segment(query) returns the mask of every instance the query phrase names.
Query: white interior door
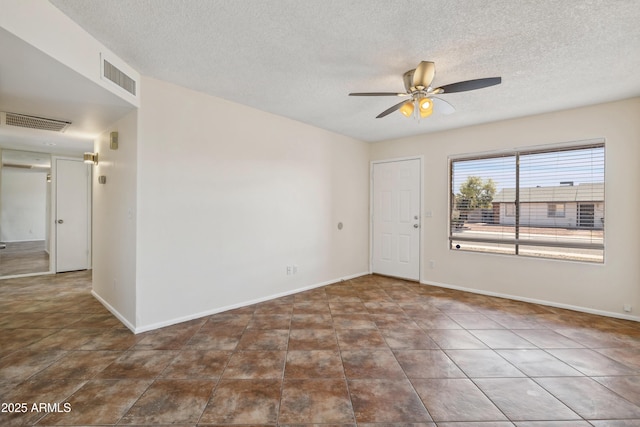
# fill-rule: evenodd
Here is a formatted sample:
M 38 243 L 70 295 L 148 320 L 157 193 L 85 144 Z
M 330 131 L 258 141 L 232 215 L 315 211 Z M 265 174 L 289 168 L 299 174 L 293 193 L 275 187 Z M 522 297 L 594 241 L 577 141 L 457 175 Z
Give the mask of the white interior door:
M 74 271 L 87 269 L 89 265 L 89 187 L 88 175 L 90 166 L 80 160 L 56 159 L 56 213 L 55 220 L 56 242 L 56 272 Z
M 420 201 L 421 176 L 419 159 L 412 159 L 373 164 L 373 179 L 372 272 L 381 274 L 414 280 L 420 280 Z

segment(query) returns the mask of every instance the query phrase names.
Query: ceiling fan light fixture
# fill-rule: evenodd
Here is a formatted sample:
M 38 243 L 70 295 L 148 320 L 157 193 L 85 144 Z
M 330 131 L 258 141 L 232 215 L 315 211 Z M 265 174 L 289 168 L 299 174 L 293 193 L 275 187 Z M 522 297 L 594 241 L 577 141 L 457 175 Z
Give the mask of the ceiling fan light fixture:
M 447 101 L 431 96 L 447 93 L 465 92 L 493 86 L 501 83 L 501 77 L 482 78 L 457 82 L 438 87 L 432 86 L 435 76 L 435 64 L 430 61 L 421 61 L 419 65 L 414 69 L 407 71 L 403 74 L 403 81 L 406 92 L 402 93 L 394 92 L 367 92 L 349 93 L 349 96 L 403 96 L 410 97 L 410 101 L 400 101 L 376 116 L 376 118 L 382 118 L 398 110 L 406 117 L 413 116 L 417 119 L 429 117 L 433 112 L 435 100 L 438 107 L 438 112 L 444 114 L 451 114 L 456 110 Z
M 399 110 L 405 117 L 411 117 L 414 111 L 414 105 L 412 100 L 409 100 L 402 105 Z
M 429 116 L 433 113 L 433 101 L 429 98 L 421 98 L 418 102 L 419 110 L 421 118 L 425 118 Z

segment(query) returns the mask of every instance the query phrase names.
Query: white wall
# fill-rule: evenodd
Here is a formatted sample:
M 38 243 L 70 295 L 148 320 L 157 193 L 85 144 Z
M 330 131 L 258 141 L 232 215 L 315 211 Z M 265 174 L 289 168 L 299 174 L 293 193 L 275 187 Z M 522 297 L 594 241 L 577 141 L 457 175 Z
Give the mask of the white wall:
M 99 164 L 93 167 L 92 185 L 93 189 L 93 293 L 115 313 L 130 329 L 135 329 L 136 277 L 136 207 L 137 131 L 137 111 L 133 111 L 110 127 L 95 142 L 95 150 L 99 155 Z M 111 131 L 118 131 L 119 146 L 117 150 L 109 150 L 109 135 Z M 106 176 L 106 184 L 98 184 L 99 175 Z
M 287 119 L 143 76 L 139 120 L 138 160 L 137 329 L 144 330 L 346 277 L 366 273 L 368 269 L 368 144 Z M 286 265 L 298 265 L 298 274 L 287 276 Z M 343 231 L 336 228 L 339 221 L 344 223 Z
M 2 168 L 0 214 L 0 241 L 11 242 L 45 240 L 46 236 L 47 206 L 47 187 L 46 176 L 48 172 L 35 172 L 28 170 L 6 167 Z
M 425 252 L 422 257 L 421 276 L 423 282 L 473 289 L 480 292 L 510 295 L 523 299 L 532 299 L 624 316 L 623 304 L 634 305 L 632 315 L 637 316 L 640 310 L 640 221 L 633 220 L 633 214 L 640 211 L 640 167 L 640 97 L 623 101 L 505 121 L 372 144 L 372 160 L 419 155 L 425 155 L 425 209 L 433 213 L 432 217 L 423 219 L 423 235 Z M 449 251 L 448 239 L 448 156 L 519 147 L 592 139 L 605 137 L 606 187 L 605 264 L 593 264 L 465 252 Z M 429 260 L 435 260 L 435 268 L 428 269 Z

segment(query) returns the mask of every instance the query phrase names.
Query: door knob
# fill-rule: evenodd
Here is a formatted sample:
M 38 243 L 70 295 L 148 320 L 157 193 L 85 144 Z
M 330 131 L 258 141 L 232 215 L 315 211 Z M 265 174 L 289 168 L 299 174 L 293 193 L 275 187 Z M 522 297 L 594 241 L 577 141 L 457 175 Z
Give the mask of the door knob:
M 419 228 L 419 223 L 418 225 L 417 223 L 412 226 L 415 228 Z
M 64 221 L 62 219 L 58 219 L 60 220 L 57 220 L 58 225 L 59 224 L 63 224 Z

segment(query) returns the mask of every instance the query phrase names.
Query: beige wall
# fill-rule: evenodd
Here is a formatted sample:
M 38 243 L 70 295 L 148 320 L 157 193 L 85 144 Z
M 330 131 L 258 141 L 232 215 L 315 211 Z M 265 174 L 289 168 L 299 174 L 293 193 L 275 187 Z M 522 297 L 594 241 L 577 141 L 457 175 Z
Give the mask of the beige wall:
M 137 111 L 133 111 L 106 130 L 95 142 L 95 150 L 99 155 L 99 164 L 93 167 L 92 185 L 93 191 L 92 219 L 93 225 L 93 293 L 100 300 L 131 329 L 135 329 L 136 297 L 136 212 L 137 150 Z M 119 145 L 117 150 L 110 150 L 109 145 L 109 135 L 113 130 L 118 132 Z M 102 175 L 107 177 L 106 184 L 99 184 L 97 178 Z
M 93 177 L 94 264 L 93 281 L 94 294 L 132 330 L 140 332 L 355 276 L 368 273 L 368 171 L 369 147 L 366 143 L 150 78 L 143 78 L 141 107 L 111 126 L 94 144 L 100 158 Z M 109 150 L 110 131 L 119 131 L 119 150 Z M 287 275 L 287 265 L 296 266 L 297 274 Z M 98 175 L 106 175 L 107 184 L 98 184 Z M 343 222 L 344 228 L 338 231 L 337 222 Z
M 635 319 L 640 308 L 640 221 L 632 220 L 634 213 L 640 212 L 640 167 L 640 97 L 623 101 L 505 121 L 372 144 L 371 159 L 376 160 L 419 155 L 425 157 L 424 210 L 432 212 L 432 217 L 423 217 L 423 229 L 424 251 L 422 255 L 421 278 L 423 282 L 470 289 L 479 292 L 516 297 L 520 299 L 543 301 L 556 305 L 575 307 L 586 310 L 624 316 L 623 304 L 632 304 Z M 606 142 L 606 197 L 605 264 L 595 264 L 451 251 L 448 244 L 448 157 L 471 153 L 592 139 L 604 138 Z M 434 268 L 429 268 L 429 260 L 434 260 Z
M 137 330 L 149 329 L 363 273 L 368 272 L 368 174 L 369 144 L 154 79 L 143 77 L 139 116 L 138 153 Z M 286 265 L 297 265 L 297 274 L 286 275 Z M 343 222 L 344 228 L 338 231 L 337 222 Z

